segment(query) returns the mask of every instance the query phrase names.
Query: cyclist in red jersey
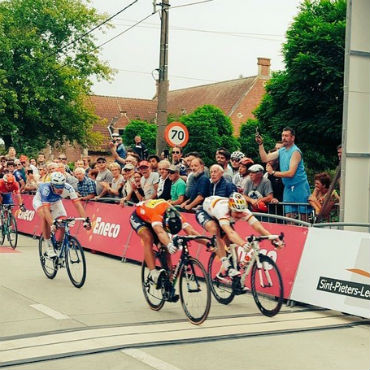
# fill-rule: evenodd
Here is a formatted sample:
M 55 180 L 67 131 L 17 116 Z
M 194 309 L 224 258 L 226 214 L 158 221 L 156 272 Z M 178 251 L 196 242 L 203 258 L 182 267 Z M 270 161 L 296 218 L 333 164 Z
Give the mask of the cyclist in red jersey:
M 130 218 L 130 222 L 131 226 L 141 239 L 144 247 L 144 258 L 150 272 L 149 276 L 156 285 L 160 276 L 164 271 L 163 269 L 159 270 L 155 270 L 155 261 L 152 248 L 154 243 L 158 241 L 167 247 L 168 253 L 173 254 L 178 250 L 173 244 L 170 238 L 169 234 L 176 235 L 183 229 L 189 235 L 201 235 L 187 222 L 186 222 L 176 209 L 169 203 L 162 199 L 156 199 L 154 200 L 149 200 L 139 203 Z M 169 266 L 171 266 L 171 259 L 169 255 Z M 200 241 L 198 243 L 207 244 L 207 242 Z
M 3 175 L 5 176 L 0 180 L 0 203 L 3 204 L 14 204 L 12 197 L 12 194 L 15 194 L 17 198 L 18 202 L 19 205 L 22 211 L 25 211 L 24 205 L 22 199 L 20 192 L 20 188 L 18 183 L 15 178 L 14 175 L 8 173 L 8 174 Z

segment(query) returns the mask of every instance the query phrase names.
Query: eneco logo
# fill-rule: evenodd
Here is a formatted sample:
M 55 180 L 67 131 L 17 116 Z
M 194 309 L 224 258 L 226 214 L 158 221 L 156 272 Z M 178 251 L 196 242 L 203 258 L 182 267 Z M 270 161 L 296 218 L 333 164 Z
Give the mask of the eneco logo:
M 24 212 L 20 211 L 22 210 L 17 210 L 16 215 L 17 219 L 28 221 L 32 221 L 34 217 L 35 213 L 35 211 L 33 210 L 27 210 Z
M 112 238 L 116 238 L 119 234 L 120 230 L 120 225 L 118 224 L 114 224 L 102 222 L 102 221 L 101 217 L 97 217 L 95 223 L 95 224 L 93 231 L 93 235 L 94 234 L 105 236 Z

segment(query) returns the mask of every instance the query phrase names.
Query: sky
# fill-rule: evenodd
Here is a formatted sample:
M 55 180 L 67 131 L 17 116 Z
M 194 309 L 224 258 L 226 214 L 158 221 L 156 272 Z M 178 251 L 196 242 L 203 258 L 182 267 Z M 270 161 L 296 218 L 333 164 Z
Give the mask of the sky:
M 273 71 L 285 69 L 281 51 L 285 38 L 285 34 L 298 12 L 301 0 L 170 0 L 169 26 L 168 66 L 169 89 L 173 90 L 256 75 L 258 57 L 266 57 L 271 59 L 271 67 Z M 150 99 L 154 97 L 156 70 L 159 66 L 160 32 L 160 18 L 158 12 L 100 48 L 100 58 L 108 63 L 117 72 L 113 77 L 113 81 L 95 81 L 92 90 L 93 94 L 100 95 Z M 139 0 L 112 20 L 115 27 L 103 33 L 99 30 L 94 31 L 97 45 L 101 45 L 151 14 L 153 10 L 153 0 Z M 99 12 L 111 16 L 136 0 L 91 0 L 89 6 L 96 8 Z

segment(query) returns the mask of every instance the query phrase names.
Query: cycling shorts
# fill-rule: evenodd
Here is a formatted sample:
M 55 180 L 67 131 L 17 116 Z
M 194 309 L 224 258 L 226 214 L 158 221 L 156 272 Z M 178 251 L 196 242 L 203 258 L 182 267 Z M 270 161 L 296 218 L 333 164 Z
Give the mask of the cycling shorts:
M 56 219 L 60 217 L 66 217 L 67 215 L 66 211 L 63 205 L 62 200 L 58 200 L 58 201 L 51 203 L 50 204 L 50 211 L 53 218 L 54 219 Z M 43 204 L 41 201 L 40 194 L 38 193 L 37 192 L 33 199 L 33 208 L 37 211 L 41 206 L 42 208 Z

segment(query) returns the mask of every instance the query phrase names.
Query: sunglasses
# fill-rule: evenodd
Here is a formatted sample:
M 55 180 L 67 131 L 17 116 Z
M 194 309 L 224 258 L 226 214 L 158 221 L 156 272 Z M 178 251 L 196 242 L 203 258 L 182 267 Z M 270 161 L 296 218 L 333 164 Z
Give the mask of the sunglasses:
M 150 168 L 146 166 L 141 166 L 140 165 L 139 170 L 144 170 Z
M 107 163 L 105 161 L 97 161 L 98 165 L 99 164 Z
M 67 158 L 60 157 L 57 159 L 62 160 L 67 160 Z
M 169 174 L 175 174 L 177 172 L 175 171 L 169 170 Z
M 128 172 L 132 171 L 132 169 L 123 169 L 124 172 Z
M 180 154 L 180 151 L 172 151 L 173 154 Z

